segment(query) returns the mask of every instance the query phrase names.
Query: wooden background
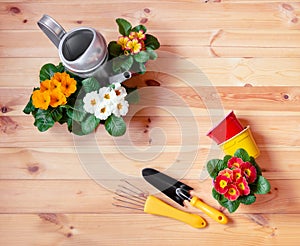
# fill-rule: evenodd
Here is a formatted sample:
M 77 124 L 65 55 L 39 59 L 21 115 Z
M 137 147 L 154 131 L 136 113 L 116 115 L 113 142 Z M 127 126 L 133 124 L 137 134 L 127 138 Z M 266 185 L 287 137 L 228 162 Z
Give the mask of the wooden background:
M 76 0 L 70 1 L 50 0 L 1 0 L 0 5 L 0 219 L 0 245 L 224 245 L 298 245 L 300 220 L 300 111 L 300 2 L 291 0 L 280 1 L 272 0 L 161 0 L 110 0 Z M 135 25 L 141 23 L 146 25 L 150 33 L 158 37 L 162 45 L 160 50 L 174 53 L 194 64 L 207 76 L 217 94 L 207 94 L 207 98 L 220 96 L 224 112 L 234 110 L 243 124 L 249 124 L 261 152 L 258 161 L 272 186 L 270 194 L 259 196 L 256 203 L 250 206 L 242 206 L 230 217 L 230 224 L 220 225 L 198 211 L 189 207 L 184 210 L 202 215 L 210 225 L 204 229 L 197 229 L 173 220 L 114 207 L 111 205 L 113 194 L 94 181 L 84 169 L 74 146 L 74 140 L 65 127 L 57 125 L 46 133 L 40 133 L 33 125 L 33 117 L 21 113 L 33 89 L 37 85 L 39 68 L 46 62 L 59 63 L 58 54 L 56 49 L 35 24 L 44 13 L 52 16 L 67 30 L 80 26 L 94 27 L 104 35 L 107 41 L 115 40 L 118 36 L 115 18 L 124 17 Z M 155 167 L 162 170 L 175 162 L 184 161 L 177 159 L 181 141 L 181 135 L 179 119 L 164 110 L 166 100 L 163 96 L 152 100 L 163 109 L 152 108 L 141 110 L 131 118 L 127 118 L 129 136 L 136 149 L 127 148 L 129 155 L 125 156 L 118 148 L 118 144 L 126 146 L 126 142 L 119 142 L 108 136 L 103 129 L 98 129 L 96 135 L 101 150 L 106 159 L 114 168 L 122 173 L 138 176 L 143 167 Z M 188 172 L 184 177 L 184 181 L 192 186 L 203 200 L 215 207 L 221 208 L 211 196 L 211 179 L 199 181 L 200 173 L 207 160 L 209 150 L 218 148 L 205 134 L 213 126 L 205 106 L 196 91 L 181 81 L 159 72 L 150 72 L 127 83 L 137 83 L 141 86 L 158 85 L 179 95 L 193 113 L 194 117 L 179 118 L 184 121 L 197 121 L 199 133 L 199 145 L 194 145 L 197 149 L 197 155 Z M 154 159 L 142 162 L 131 158 L 130 154 L 155 145 L 157 136 L 151 134 L 151 130 L 159 126 L 166 135 L 165 147 Z M 175 206 L 168 198 L 161 196 L 163 200 Z M 199 81 L 199 89 L 205 90 Z

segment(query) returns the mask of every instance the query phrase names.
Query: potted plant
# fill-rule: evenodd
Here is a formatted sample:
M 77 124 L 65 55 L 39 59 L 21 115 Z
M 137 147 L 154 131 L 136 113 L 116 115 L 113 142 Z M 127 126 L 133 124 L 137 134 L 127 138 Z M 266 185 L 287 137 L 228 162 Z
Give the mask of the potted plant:
M 212 196 L 218 201 L 220 205 L 228 209 L 230 213 L 236 212 L 240 204 L 250 205 L 256 201 L 256 194 L 267 194 L 270 190 L 271 187 L 269 181 L 264 177 L 263 177 L 261 169 L 253 157 L 248 154 L 243 148 L 236 150 L 233 156 L 227 155 L 222 159 L 213 159 L 207 162 L 207 170 L 213 181 Z

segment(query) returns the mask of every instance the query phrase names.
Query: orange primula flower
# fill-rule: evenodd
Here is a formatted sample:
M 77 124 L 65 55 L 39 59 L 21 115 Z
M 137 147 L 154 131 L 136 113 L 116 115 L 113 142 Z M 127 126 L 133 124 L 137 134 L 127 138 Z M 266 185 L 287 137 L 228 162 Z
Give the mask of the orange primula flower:
M 32 102 L 35 107 L 38 108 L 45 110 L 47 110 L 50 103 L 50 95 L 49 91 L 44 91 L 44 92 L 40 90 L 34 90 L 32 94 Z
M 60 89 L 61 85 L 61 84 L 62 83 L 57 80 L 52 78 L 51 83 L 51 91 L 56 89 Z
M 52 90 L 51 89 L 51 80 L 46 80 L 40 83 L 40 88 L 41 92 L 48 91 Z
M 73 93 L 75 92 L 77 88 L 76 85 L 77 84 L 76 80 L 70 77 L 70 75 L 65 72 L 61 73 L 55 73 L 52 79 L 53 81 L 57 80 L 61 84 L 60 89 L 63 94 L 67 97 L 68 97 Z M 55 83 L 54 81 L 53 83 Z
M 66 96 L 58 89 L 52 91 L 50 96 L 51 98 L 50 102 L 50 106 L 55 107 L 66 104 L 67 100 L 66 101 Z

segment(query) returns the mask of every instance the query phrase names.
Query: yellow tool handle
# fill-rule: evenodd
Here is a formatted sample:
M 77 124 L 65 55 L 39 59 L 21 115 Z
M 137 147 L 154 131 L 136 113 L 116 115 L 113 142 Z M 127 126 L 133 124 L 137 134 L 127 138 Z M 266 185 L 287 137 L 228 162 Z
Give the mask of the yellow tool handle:
M 227 217 L 222 213 L 216 209 L 212 207 L 201 201 L 198 197 L 195 196 L 190 200 L 190 204 L 195 207 L 201 210 L 206 214 L 218 222 L 222 224 L 226 224 L 228 221 Z
M 147 197 L 147 199 L 144 206 L 144 212 L 151 214 L 163 216 L 175 219 L 183 222 L 192 226 L 196 228 L 203 228 L 206 226 L 206 222 L 202 217 L 198 215 L 185 212 L 175 208 L 171 206 L 157 198 L 151 195 Z

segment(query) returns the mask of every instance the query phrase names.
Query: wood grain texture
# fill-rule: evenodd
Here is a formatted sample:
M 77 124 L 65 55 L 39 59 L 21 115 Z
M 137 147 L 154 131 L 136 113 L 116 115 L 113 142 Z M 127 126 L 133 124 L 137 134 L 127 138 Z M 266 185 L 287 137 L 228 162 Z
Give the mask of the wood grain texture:
M 300 1 L 254 0 L 129 0 L 125 2 L 121 0 L 72 0 L 0 0 L 0 236 L 0 245 L 37 245 L 41 246 L 66 245 L 184 245 L 225 245 L 229 242 L 233 245 L 299 245 L 298 229 L 300 216 L 300 93 Z M 108 42 L 119 38 L 115 18 L 126 18 L 135 25 L 142 23 L 146 25 L 150 33 L 158 37 L 161 44 L 159 60 L 146 64 L 149 70 L 146 74 L 134 77 L 125 83 L 129 86 L 138 86 L 141 97 L 139 103 L 131 106 L 126 118 L 127 134 L 120 138 L 110 138 L 101 125 L 97 130 L 94 141 L 78 138 L 68 133 L 65 125 L 56 125 L 47 132 L 41 133 L 33 126 L 34 118 L 22 112 L 32 92 L 39 82 L 39 69 L 44 63 L 59 63 L 58 50 L 39 29 L 36 23 L 43 14 L 48 14 L 58 21 L 67 31 L 79 26 L 90 26 L 100 31 Z M 233 214 L 226 213 L 231 220 L 226 226 L 218 224 L 191 206 L 181 207 L 145 183 L 139 174 L 145 166 L 169 171 L 194 188 L 197 195 L 207 203 L 218 209 L 223 210 L 211 195 L 211 181 L 205 170 L 205 163 L 212 158 L 222 158 L 223 154 L 219 148 L 206 134 L 229 110 L 234 110 L 243 126 L 249 125 L 261 152 L 257 160 L 272 186 L 271 192 L 263 196 L 258 194 L 256 203 L 250 206 L 243 205 Z M 122 208 L 117 208 L 112 205 L 115 187 L 120 183 L 120 177 L 130 177 L 135 184 L 173 206 L 203 216 L 208 222 L 208 228 L 198 230 L 177 221 Z M 179 60 L 186 60 L 185 67 L 173 66 Z M 174 55 L 180 59 L 171 60 Z
M 145 214 L 138 214 L 134 216 L 130 214 L 118 215 L 120 214 L 68 214 L 42 213 L 40 214 L 10 215 L 0 215 L 0 228 L 1 234 L 0 243 L 8 243 L 11 245 L 19 245 L 23 243 L 21 236 L 32 235 L 32 231 L 37 235 L 28 237 L 27 242 L 31 245 L 113 245 L 140 245 L 141 241 L 146 245 L 187 245 L 187 240 L 189 245 L 198 245 L 200 241 L 204 241 L 209 245 L 213 245 L 215 242 L 216 235 L 222 235 L 222 239 L 226 241 L 230 241 L 237 244 L 245 244 L 245 237 L 251 238 L 251 244 L 260 245 L 297 245 L 293 243 L 299 238 L 293 232 L 294 228 L 298 226 L 299 214 L 291 214 L 283 216 L 275 214 L 252 215 L 254 214 L 242 215 L 234 215 L 234 222 L 224 226 L 215 224 L 204 230 L 199 230 L 195 229 L 176 221 Z M 17 231 L 20 237 L 13 236 Z M 159 225 L 156 220 L 160 220 Z

